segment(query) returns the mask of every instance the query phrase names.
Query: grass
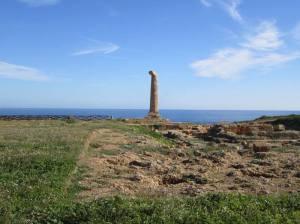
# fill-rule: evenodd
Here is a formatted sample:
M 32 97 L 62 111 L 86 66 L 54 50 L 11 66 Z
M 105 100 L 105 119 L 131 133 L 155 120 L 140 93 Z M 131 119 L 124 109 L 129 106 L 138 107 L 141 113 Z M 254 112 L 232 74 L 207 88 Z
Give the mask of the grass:
M 144 127 L 126 125 L 122 122 L 110 121 L 92 122 L 54 120 L 43 121 L 0 121 L 0 223 L 109 223 L 299 223 L 300 217 L 300 194 L 281 196 L 267 196 L 263 197 L 253 196 L 215 194 L 204 195 L 200 197 L 192 198 L 185 197 L 181 198 L 108 198 L 87 202 L 79 202 L 75 200 L 75 194 L 82 189 L 75 183 L 80 180 L 83 175 L 88 175 L 88 170 L 84 167 L 80 167 L 73 177 L 74 183 L 70 184 L 71 176 L 76 166 L 77 159 L 87 137 L 96 128 L 109 128 L 124 132 L 133 136 L 140 135 L 146 135 L 151 136 L 162 143 L 173 144 L 159 134 Z
M 102 199 L 90 202 L 81 203 L 77 203 L 70 206 L 63 207 L 50 211 L 36 210 L 32 215 L 31 219 L 35 223 L 99 223 L 127 223 L 167 223 L 185 223 L 189 224 L 198 223 L 260 223 L 264 224 L 271 223 L 299 223 L 300 217 L 300 199 L 299 195 L 295 195 L 275 197 L 215 194 L 209 194 L 204 196 L 193 198 L 164 198 L 158 199 L 141 198 L 137 199 L 123 198 L 119 197 Z
M 136 134 L 140 134 L 149 136 L 155 139 L 159 142 L 163 144 L 164 145 L 169 146 L 173 146 L 174 144 L 171 140 L 164 137 L 161 133 L 153 131 L 147 127 L 143 126 L 133 126 L 133 133 Z
M 71 199 L 70 195 L 66 193 L 65 185 L 69 178 L 70 173 L 74 170 L 76 164 L 76 160 L 86 138 L 90 131 L 95 125 L 87 125 L 87 123 L 79 123 L 60 121 L 0 121 L 0 205 L 0 216 L 10 217 L 14 220 L 19 220 L 19 223 L 25 222 L 28 212 L 37 207 L 44 208 L 53 205 L 66 203 Z

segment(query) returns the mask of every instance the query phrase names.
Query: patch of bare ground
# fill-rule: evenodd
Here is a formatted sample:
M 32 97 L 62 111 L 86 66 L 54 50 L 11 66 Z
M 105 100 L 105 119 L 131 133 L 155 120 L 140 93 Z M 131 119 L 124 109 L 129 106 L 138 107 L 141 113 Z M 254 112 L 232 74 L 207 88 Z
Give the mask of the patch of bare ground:
M 226 149 L 209 151 L 202 148 L 176 146 L 172 147 L 166 146 L 151 136 L 139 134 L 135 134 L 113 129 L 99 129 L 92 134 L 86 144 L 86 152 L 81 155 L 78 165 L 88 169 L 79 182 L 81 189 L 77 198 L 89 200 L 102 197 L 118 195 L 139 196 L 163 196 L 186 195 L 192 196 L 209 192 L 235 192 L 251 194 L 288 193 L 300 191 L 300 153 L 292 149 L 287 152 L 275 151 L 256 153 L 249 149 L 241 150 L 229 145 Z M 202 142 L 197 145 L 206 144 Z

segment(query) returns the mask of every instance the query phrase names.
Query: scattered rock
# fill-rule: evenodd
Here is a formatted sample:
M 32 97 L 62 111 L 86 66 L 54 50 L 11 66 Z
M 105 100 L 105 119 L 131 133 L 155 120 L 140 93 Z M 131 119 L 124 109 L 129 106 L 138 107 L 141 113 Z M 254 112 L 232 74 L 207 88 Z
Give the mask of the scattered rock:
M 232 168 L 239 169 L 245 168 L 245 166 L 243 164 L 239 163 L 235 163 L 231 165 Z
M 230 190 L 234 190 L 234 191 L 238 190 L 238 187 L 234 185 L 233 186 L 229 186 L 228 189 Z
M 196 150 L 193 152 L 194 156 L 203 156 L 203 154 L 200 150 Z
M 178 149 L 175 151 L 177 156 L 180 157 L 184 157 L 187 155 L 182 151 L 184 150 Z
M 272 173 L 262 172 L 256 170 L 248 169 L 242 169 L 241 172 L 245 175 L 247 175 L 253 177 L 260 177 L 271 178 L 275 178 L 278 176 Z
M 296 172 L 294 176 L 298 178 L 300 178 L 300 171 Z
M 187 175 L 183 175 L 183 179 L 187 181 L 192 181 L 196 183 L 197 184 L 207 184 L 208 181 L 207 178 L 199 176 L 200 175 L 189 174 Z
M 186 182 L 187 181 L 182 178 L 178 177 L 174 175 L 167 175 L 162 178 L 162 183 L 166 185 L 170 185 L 168 184 L 174 185 Z
M 284 125 L 282 124 L 277 124 L 272 127 L 274 127 L 274 131 L 285 131 L 286 130 Z
M 189 159 L 185 159 L 187 160 L 183 160 L 182 163 L 185 164 L 189 164 L 193 163 L 193 160 Z
M 165 134 L 164 135 L 165 137 L 173 139 L 184 139 L 184 138 L 183 134 L 179 131 L 171 130 L 173 131 L 169 131 Z
M 242 149 L 238 150 L 238 154 L 241 156 L 243 156 L 247 154 L 251 153 L 250 149 L 244 148 L 246 149 Z
M 250 163 L 259 165 L 264 166 L 271 166 L 272 164 L 270 161 L 258 159 L 253 159 Z
M 267 195 L 271 193 L 267 190 L 265 189 L 264 189 L 261 190 L 257 193 L 261 195 Z
M 130 177 L 129 176 L 129 180 L 134 181 L 138 181 L 138 182 L 142 180 L 143 178 L 144 177 L 140 174 L 135 174 L 137 175 L 134 175 Z
M 189 186 L 185 188 L 181 191 L 181 194 L 191 196 L 196 196 L 201 193 L 202 193 L 202 190 L 197 188 L 193 186 Z
M 264 152 L 256 152 L 254 155 L 255 158 L 260 159 L 264 159 L 268 157 L 268 154 Z
M 244 188 L 250 188 L 254 186 L 250 183 L 243 183 L 239 185 L 241 186 L 239 187 Z
M 237 174 L 233 171 L 229 171 L 226 175 L 226 176 L 231 177 L 235 176 Z
M 254 143 L 253 146 L 253 150 L 255 153 L 260 152 L 269 152 L 271 148 L 268 144 L 264 143 Z
M 146 168 L 150 168 L 151 166 L 151 162 L 147 162 L 139 161 L 133 160 L 135 161 L 131 161 L 129 164 L 129 166 L 136 166 Z
M 245 149 L 249 149 L 250 147 L 249 142 L 245 141 L 242 141 L 241 144 Z

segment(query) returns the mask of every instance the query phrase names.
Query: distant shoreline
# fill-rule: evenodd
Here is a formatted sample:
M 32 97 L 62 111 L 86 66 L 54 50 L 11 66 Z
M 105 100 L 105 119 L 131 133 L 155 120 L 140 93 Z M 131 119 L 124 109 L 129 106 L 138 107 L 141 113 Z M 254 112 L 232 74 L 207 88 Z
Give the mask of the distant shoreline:
M 69 120 L 73 119 L 84 120 L 112 120 L 113 118 L 112 116 L 106 115 L 85 116 L 78 116 L 60 115 L 0 115 L 0 120 L 51 120 L 62 119 Z
M 147 116 L 149 110 L 143 109 L 32 109 L 28 108 L 10 109 L 0 109 L 0 116 L 6 116 L 5 119 L 14 116 L 17 120 L 21 117 L 31 119 L 35 116 L 39 119 L 61 118 L 65 119 L 68 117 L 75 117 L 79 119 L 101 119 L 109 117 L 116 119 L 141 119 Z M 195 123 L 200 124 L 230 123 L 250 120 L 254 120 L 263 116 L 278 116 L 294 114 L 300 114 L 300 111 L 260 111 L 252 110 L 254 111 L 244 110 L 160 110 L 160 116 L 173 122 Z

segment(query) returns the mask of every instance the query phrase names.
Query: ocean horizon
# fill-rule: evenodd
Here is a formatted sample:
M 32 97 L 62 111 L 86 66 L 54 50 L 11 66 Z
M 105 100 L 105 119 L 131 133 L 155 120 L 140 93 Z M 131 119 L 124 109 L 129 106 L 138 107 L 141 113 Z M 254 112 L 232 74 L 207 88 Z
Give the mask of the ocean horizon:
M 226 123 L 243 121 L 252 120 L 258 118 L 262 116 L 274 116 L 296 114 L 300 114 L 300 111 L 293 111 L 259 110 L 187 110 L 179 109 L 181 110 L 171 109 L 163 109 L 159 111 L 162 117 L 171 121 L 176 122 L 206 123 L 204 124 L 215 123 Z M 70 108 L 66 109 L 60 108 L 2 108 L 0 111 L 0 116 L 27 115 L 52 115 L 85 116 L 99 116 L 101 115 L 106 116 L 111 116 L 115 119 L 120 118 L 126 119 L 135 118 L 139 119 L 145 117 L 148 113 L 148 109 L 82 109 Z

